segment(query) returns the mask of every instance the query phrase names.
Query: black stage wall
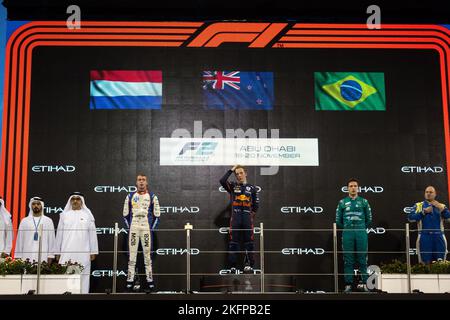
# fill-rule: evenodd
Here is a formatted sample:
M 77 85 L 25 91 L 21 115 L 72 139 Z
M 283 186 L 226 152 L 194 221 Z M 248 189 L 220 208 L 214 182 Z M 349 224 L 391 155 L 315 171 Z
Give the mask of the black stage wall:
M 193 224 L 191 261 L 193 273 L 219 274 L 225 267 L 226 254 L 209 252 L 227 250 L 226 235 L 218 230 L 229 225 L 229 196 L 219 190 L 219 179 L 231 166 L 160 166 L 160 138 L 169 138 L 174 130 L 185 127 L 194 136 L 194 122 L 201 121 L 202 132 L 214 128 L 226 135 L 226 129 L 268 129 L 279 129 L 279 138 L 318 138 L 319 166 L 281 167 L 276 175 L 261 175 L 260 167 L 249 167 L 249 182 L 260 187 L 261 206 L 256 218 L 256 225 L 263 221 L 265 228 L 281 230 L 265 232 L 265 273 L 325 273 L 329 275 L 296 276 L 298 287 L 314 290 L 333 291 L 332 231 L 286 231 L 282 229 L 332 229 L 337 201 L 346 195 L 342 189 L 350 177 L 358 178 L 363 189 L 361 195 L 370 201 L 375 222 L 369 232 L 369 251 L 398 251 L 398 253 L 369 254 L 369 264 L 376 264 L 396 258 L 404 258 L 404 233 L 387 229 L 404 229 L 407 208 L 422 199 L 424 188 L 431 183 L 438 189 L 438 199 L 445 203 L 448 198 L 442 102 L 438 53 L 434 51 L 371 49 L 250 49 L 240 44 L 225 44 L 218 48 L 68 47 L 38 47 L 33 52 L 28 174 L 28 197 L 38 195 L 45 199 L 49 215 L 56 223 L 71 191 L 82 191 L 86 196 L 87 205 L 95 215 L 101 254 L 92 265 L 91 292 L 100 292 L 112 286 L 113 237 L 111 229 L 116 221 L 123 228 L 122 213 L 123 200 L 134 184 L 137 171 L 148 174 L 151 190 L 158 195 L 162 208 L 161 229 L 182 229 L 186 222 Z M 89 110 L 90 70 L 161 70 L 163 77 L 163 101 L 161 110 Z M 316 111 L 314 107 L 314 72 L 384 72 L 386 88 L 386 111 L 370 112 Z M 207 110 L 202 103 L 202 70 L 271 71 L 274 75 L 274 110 Z M 156 253 L 154 267 L 158 289 L 171 291 L 185 288 L 186 253 L 170 250 L 186 248 L 185 231 L 158 231 L 155 236 Z M 123 252 L 119 256 L 119 286 L 125 281 L 127 256 Z M 192 277 L 192 289 L 199 290 L 201 274 Z M 119 241 L 121 250 L 126 250 L 126 232 L 121 232 Z M 63 166 L 63 170 L 50 170 L 44 166 Z M 427 172 L 417 172 L 417 168 L 404 167 L 432 168 Z M 416 242 L 413 234 L 411 246 Z

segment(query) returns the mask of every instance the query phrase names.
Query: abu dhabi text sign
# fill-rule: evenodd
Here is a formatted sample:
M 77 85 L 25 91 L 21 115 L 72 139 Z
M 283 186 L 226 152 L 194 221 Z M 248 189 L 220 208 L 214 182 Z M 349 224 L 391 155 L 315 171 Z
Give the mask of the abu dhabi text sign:
M 198 138 L 160 138 L 160 165 L 179 165 L 183 166 L 205 165 L 209 166 L 222 165 L 232 165 L 237 163 L 248 166 L 319 166 L 318 145 L 318 139 L 314 138 L 296 139 L 271 139 L 249 138 L 214 138 L 210 139 Z

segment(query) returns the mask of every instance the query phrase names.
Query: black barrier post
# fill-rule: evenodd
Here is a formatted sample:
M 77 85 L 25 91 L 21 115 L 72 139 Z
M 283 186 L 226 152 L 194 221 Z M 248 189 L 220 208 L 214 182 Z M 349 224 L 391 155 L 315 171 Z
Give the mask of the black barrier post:
M 186 231 L 186 249 L 187 247 L 186 261 L 187 265 L 186 266 L 186 293 L 190 293 L 191 289 L 190 278 L 190 250 L 191 252 L 190 245 L 190 232 L 193 228 L 193 227 L 190 223 L 186 223 L 186 226 L 185 224 L 184 228 Z
M 264 275 L 265 271 L 264 258 L 264 234 L 263 223 L 260 223 L 260 255 L 261 275 L 261 293 L 264 293 L 265 291 Z
M 40 292 L 40 276 L 41 266 L 42 260 L 41 262 L 42 256 L 42 241 L 43 229 L 43 225 L 42 223 L 39 227 L 39 243 L 38 258 L 37 277 L 37 284 L 36 293 L 39 294 Z
M 411 271 L 410 252 L 410 238 L 409 227 L 409 223 L 406 223 L 405 226 L 405 233 L 406 247 L 406 251 L 407 271 L 407 283 L 408 293 L 411 293 Z
M 114 228 L 114 244 L 113 263 L 113 278 L 112 293 L 114 293 L 115 294 L 117 290 L 117 266 L 118 246 L 118 224 L 116 221 Z
M 338 268 L 337 249 L 337 228 L 336 223 L 333 223 L 333 249 L 334 269 L 334 281 L 335 293 L 338 293 Z

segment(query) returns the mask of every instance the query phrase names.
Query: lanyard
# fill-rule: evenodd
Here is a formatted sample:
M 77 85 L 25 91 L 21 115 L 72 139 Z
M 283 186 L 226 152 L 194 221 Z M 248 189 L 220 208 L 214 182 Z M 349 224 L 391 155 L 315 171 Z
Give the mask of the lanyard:
M 36 224 L 34 216 L 33 217 L 33 222 L 35 229 L 34 235 L 34 239 L 32 240 L 37 241 L 38 241 L 38 227 L 41 221 L 42 215 L 39 219 L 37 224 Z

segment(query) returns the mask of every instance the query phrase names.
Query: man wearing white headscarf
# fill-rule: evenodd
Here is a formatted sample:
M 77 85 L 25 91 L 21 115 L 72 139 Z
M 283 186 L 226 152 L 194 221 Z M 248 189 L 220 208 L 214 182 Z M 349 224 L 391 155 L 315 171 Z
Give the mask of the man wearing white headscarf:
M 73 263 L 77 262 L 84 267 L 81 277 L 81 293 L 89 293 L 89 286 L 91 263 L 95 258 L 98 253 L 98 243 L 96 231 L 95 220 L 91 212 L 87 207 L 83 195 L 79 193 L 73 193 L 70 197 L 61 215 L 57 229 L 55 251 L 61 265 L 69 261 Z
M 20 223 L 16 241 L 15 254 L 15 258 L 24 260 L 28 259 L 32 262 L 34 261 L 38 262 L 39 256 L 39 242 L 40 228 L 42 225 L 42 234 L 41 261 L 46 261 L 50 264 L 54 257 L 55 233 L 53 221 L 43 213 L 44 203 L 40 197 L 32 197 L 29 202 L 29 214 Z
M 10 255 L 12 247 L 13 233 L 12 226 L 11 215 L 5 207 L 4 200 L 0 197 L 0 257 L 3 258 L 7 257 Z

